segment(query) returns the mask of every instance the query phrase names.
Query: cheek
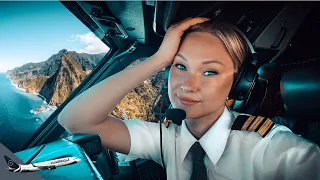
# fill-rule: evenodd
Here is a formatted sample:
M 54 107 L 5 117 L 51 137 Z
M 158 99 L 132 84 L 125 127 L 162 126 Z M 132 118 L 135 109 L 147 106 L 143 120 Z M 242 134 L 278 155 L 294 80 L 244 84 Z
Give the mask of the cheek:
M 178 83 L 177 78 L 175 74 L 171 72 L 172 70 L 170 71 L 168 81 L 169 81 L 168 84 L 168 92 L 170 100 L 171 100 L 171 98 L 174 93 L 175 90 L 176 92 L 175 88 L 176 90 L 178 85 L 177 83 L 177 81 Z
M 202 88 L 202 90 L 201 90 L 204 97 L 206 99 L 211 102 L 214 101 L 224 101 L 227 97 L 230 91 L 233 82 L 231 77 L 225 77 L 221 76 L 223 77 L 216 78 L 206 82 L 203 82 L 201 86 Z
M 181 74 L 184 72 L 180 72 L 176 69 L 172 69 L 176 67 L 172 67 L 171 71 L 170 69 L 169 80 L 169 86 L 171 90 L 175 90 L 177 88 L 181 87 L 181 85 L 184 81 L 186 77 L 186 74 Z
M 168 86 L 168 90 L 169 100 L 175 108 L 178 102 L 176 95 L 180 89 L 184 81 L 185 76 L 182 76 L 181 73 L 177 72 L 177 70 L 170 69 L 169 79 Z

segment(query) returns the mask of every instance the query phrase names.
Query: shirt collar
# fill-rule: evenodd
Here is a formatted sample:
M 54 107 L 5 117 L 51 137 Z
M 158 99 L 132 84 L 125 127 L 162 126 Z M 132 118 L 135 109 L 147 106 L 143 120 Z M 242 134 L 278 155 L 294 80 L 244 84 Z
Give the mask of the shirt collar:
M 199 140 L 199 142 L 214 165 L 215 164 L 216 164 L 222 155 L 226 146 L 227 141 L 231 130 L 232 120 L 233 115 L 232 117 L 231 111 L 230 113 L 226 106 L 223 112 L 216 122 L 213 125 Z M 185 123 L 185 121 L 183 121 L 181 129 L 180 143 L 180 150 L 181 162 L 184 160 L 188 152 L 191 147 L 197 140 L 189 131 Z

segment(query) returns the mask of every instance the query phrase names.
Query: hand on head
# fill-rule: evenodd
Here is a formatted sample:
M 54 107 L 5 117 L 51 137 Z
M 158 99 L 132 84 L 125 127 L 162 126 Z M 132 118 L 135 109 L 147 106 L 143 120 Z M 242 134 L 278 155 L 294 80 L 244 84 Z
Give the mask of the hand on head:
M 181 38 L 184 32 L 191 27 L 197 24 L 210 20 L 211 19 L 201 17 L 198 17 L 194 18 L 188 18 L 180 22 L 169 27 L 162 42 L 160 47 L 156 53 L 156 55 L 160 57 L 164 61 L 166 61 L 167 65 L 171 64 L 178 50 L 180 44 Z

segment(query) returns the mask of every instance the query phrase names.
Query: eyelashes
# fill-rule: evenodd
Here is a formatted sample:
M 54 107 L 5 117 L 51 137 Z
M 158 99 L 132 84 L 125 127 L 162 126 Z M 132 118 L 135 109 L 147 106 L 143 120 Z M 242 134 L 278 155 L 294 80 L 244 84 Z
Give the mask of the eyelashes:
M 213 71 L 206 71 L 203 73 L 207 76 L 212 76 L 217 74 L 217 72 Z
M 203 72 L 204 76 L 211 76 L 219 74 L 215 71 L 213 70 L 212 70 L 207 70 Z M 187 71 L 186 65 L 185 67 L 183 64 L 176 63 L 178 64 L 175 64 L 175 66 L 178 70 L 183 71 Z
M 186 67 L 184 65 L 180 64 L 175 64 L 175 67 L 180 70 L 186 71 Z

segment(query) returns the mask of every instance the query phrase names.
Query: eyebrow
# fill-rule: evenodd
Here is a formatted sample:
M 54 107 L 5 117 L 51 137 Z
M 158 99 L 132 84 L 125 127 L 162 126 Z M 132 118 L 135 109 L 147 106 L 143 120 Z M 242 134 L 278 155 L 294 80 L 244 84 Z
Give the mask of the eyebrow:
M 210 60 L 202 62 L 202 64 L 207 64 L 216 63 L 222 65 L 223 66 L 225 65 L 221 62 L 217 60 Z M 188 59 L 182 55 L 178 53 L 176 56 L 178 56 L 183 59 L 183 60 L 188 61 Z

